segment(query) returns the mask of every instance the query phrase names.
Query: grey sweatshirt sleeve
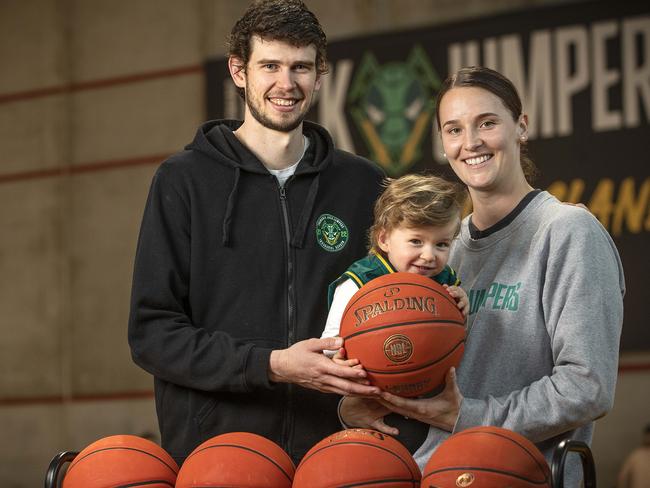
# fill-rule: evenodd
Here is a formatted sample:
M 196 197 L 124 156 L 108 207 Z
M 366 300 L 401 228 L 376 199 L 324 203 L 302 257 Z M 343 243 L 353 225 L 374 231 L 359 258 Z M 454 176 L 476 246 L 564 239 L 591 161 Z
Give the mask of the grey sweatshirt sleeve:
M 480 425 L 495 425 L 517 431 L 536 443 L 582 426 L 606 414 L 612 408 L 617 374 L 620 335 L 623 317 L 624 278 L 620 259 L 610 236 L 592 215 L 580 209 L 557 204 L 552 208 L 553 216 L 545 219 L 525 250 L 521 251 L 529 269 L 531 260 L 535 261 L 535 269 L 526 271 L 537 283 L 527 289 L 528 296 L 522 296 L 521 300 L 536 301 L 537 310 L 518 316 L 519 323 L 508 324 L 521 329 L 546 328 L 550 349 L 545 343 L 539 345 L 539 355 L 531 354 L 527 360 L 531 362 L 539 361 L 539 378 L 528 385 L 514 389 L 507 394 L 489 395 L 479 398 L 464 397 L 454 432 Z M 504 350 L 501 356 L 490 361 L 508 361 L 509 352 Z M 517 384 L 517 378 L 501 378 L 504 383 Z M 547 362 L 543 355 L 551 355 Z M 529 363 L 526 368 L 535 367 Z

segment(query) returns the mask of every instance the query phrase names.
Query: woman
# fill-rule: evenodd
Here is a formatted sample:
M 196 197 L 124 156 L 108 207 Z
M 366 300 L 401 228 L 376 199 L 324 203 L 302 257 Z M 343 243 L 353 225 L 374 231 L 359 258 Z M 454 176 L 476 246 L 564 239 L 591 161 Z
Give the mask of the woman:
M 349 426 L 371 427 L 393 435 L 396 431 L 382 421 L 388 410 L 429 424 L 428 438 L 413 455 L 422 469 L 436 446 L 451 433 L 479 425 L 501 426 L 518 432 L 535 442 L 548 458 L 559 441 L 568 437 L 590 443 L 594 420 L 608 413 L 613 403 L 623 311 L 624 276 L 617 250 L 607 232 L 586 209 L 560 203 L 547 192 L 533 189 L 525 177 L 533 166 L 525 155 L 529 124 L 516 90 L 509 80 L 489 68 L 463 68 L 444 82 L 437 101 L 437 120 L 446 156 L 453 170 L 468 188 L 474 212 L 463 220 L 460 236 L 454 245 L 449 264 L 457 270 L 471 301 L 465 354 L 457 372 L 449 371 L 444 392 L 431 399 L 406 399 L 383 393 L 379 400 L 345 397 L 340 406 L 341 419 Z M 577 486 L 581 468 L 577 462 L 567 468 L 567 486 Z

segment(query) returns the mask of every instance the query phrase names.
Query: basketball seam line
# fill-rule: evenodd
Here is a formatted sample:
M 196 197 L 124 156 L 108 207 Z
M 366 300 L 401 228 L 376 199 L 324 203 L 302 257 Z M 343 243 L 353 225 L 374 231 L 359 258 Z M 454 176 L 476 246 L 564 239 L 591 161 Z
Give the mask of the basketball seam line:
M 117 486 L 116 488 L 129 488 L 142 486 L 162 483 L 173 488 L 176 484 L 170 484 L 168 481 L 164 480 L 148 480 L 150 481 L 146 481 Z
M 548 477 L 545 476 L 544 481 L 536 481 L 516 474 L 501 470 L 496 469 L 484 468 L 468 466 L 459 466 L 455 467 L 439 469 L 423 475 L 422 482 L 428 477 L 434 474 L 450 471 L 476 471 L 487 472 L 491 473 L 502 474 L 515 478 L 528 482 L 539 485 L 543 485 L 548 483 Z
M 357 482 L 359 483 L 340 485 L 340 488 L 353 488 L 361 486 L 363 487 L 370 486 L 382 485 L 387 483 L 402 482 L 413 483 L 413 486 L 420 486 L 414 484 L 418 482 L 418 480 L 402 478 L 396 478 L 394 479 L 385 479 L 375 480 L 364 482 Z
M 264 454 L 253 449 L 247 447 L 234 444 L 218 444 L 220 445 L 207 446 L 191 454 L 188 459 L 194 455 L 205 450 L 210 449 L 224 447 L 229 447 L 246 450 L 259 456 L 269 461 L 273 464 L 284 474 L 286 478 L 290 481 L 292 480 L 291 476 L 285 471 L 283 467 L 278 464 L 275 460 Z
M 385 451 L 394 456 L 402 462 L 411 474 L 413 474 L 410 467 L 406 461 L 397 453 L 385 447 L 370 443 L 361 441 L 345 441 L 335 444 L 331 444 L 324 446 L 307 456 L 301 461 L 301 465 L 308 459 L 325 449 L 336 446 L 353 444 L 354 445 L 362 445 L 376 448 Z
M 402 374 L 420 370 L 440 362 L 444 360 L 458 349 L 466 341 L 462 340 L 464 341 L 459 342 L 456 346 L 440 358 L 436 360 L 419 366 L 414 368 L 408 369 L 401 369 L 398 371 L 384 371 L 364 368 L 367 372 L 380 374 L 387 375 Z
M 458 306 L 455 301 L 449 294 L 445 294 L 434 288 L 423 284 L 408 282 L 400 282 L 396 283 L 390 283 L 391 286 L 403 285 L 407 285 L 417 287 L 424 288 L 433 292 L 439 295 L 450 302 L 456 307 Z M 375 287 L 367 291 L 348 304 L 345 311 L 355 303 L 357 302 L 367 295 L 382 288 L 387 285 L 375 285 Z M 372 280 L 363 286 L 367 286 L 371 284 L 373 280 Z
M 134 451 L 150 456 L 159 461 L 166 466 L 167 466 L 176 476 L 178 472 L 171 466 L 165 462 L 165 461 L 154 454 L 145 451 L 141 449 L 129 447 L 120 446 L 110 447 L 102 448 L 98 449 L 86 454 L 82 457 L 79 458 L 78 456 L 74 459 L 72 464 L 68 468 L 67 472 L 69 472 L 82 461 L 90 456 L 104 451 L 117 450 L 127 450 Z
M 483 431 L 480 433 L 496 436 L 506 440 L 515 444 L 527 453 L 533 461 L 537 464 L 541 471 L 546 471 L 544 468 L 546 467 L 548 471 L 548 465 L 546 464 L 542 465 L 531 451 L 527 447 L 516 440 L 502 434 L 498 432 L 489 432 Z M 457 435 L 470 435 L 478 432 L 461 432 Z
M 359 335 L 384 329 L 393 327 L 415 325 L 425 324 L 429 323 L 446 324 L 451 324 L 460 326 L 464 328 L 464 323 L 452 320 L 433 320 L 430 318 L 415 321 L 405 322 L 393 323 L 371 328 L 358 331 L 343 337 L 344 341 Z

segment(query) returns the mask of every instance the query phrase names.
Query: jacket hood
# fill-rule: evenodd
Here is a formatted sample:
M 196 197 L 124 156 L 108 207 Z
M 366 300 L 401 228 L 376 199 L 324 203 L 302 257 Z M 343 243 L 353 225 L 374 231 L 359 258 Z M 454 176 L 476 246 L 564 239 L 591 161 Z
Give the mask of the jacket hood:
M 234 172 L 234 179 L 232 188 L 228 197 L 222 228 L 222 242 L 224 246 L 230 246 L 230 239 L 233 216 L 236 204 L 241 171 L 260 174 L 269 174 L 268 170 L 254 154 L 242 145 L 233 133 L 243 122 L 234 120 L 213 120 L 205 123 L 200 126 L 193 140 L 185 149 L 198 151 L 220 164 L 233 168 Z M 303 247 L 307 226 L 312 214 L 319 186 L 319 173 L 327 167 L 332 161 L 334 148 L 332 140 L 328 132 L 322 127 L 317 124 L 307 121 L 303 121 L 303 133 L 309 138 L 310 144 L 309 151 L 314 157 L 305 158 L 297 168 L 295 175 L 314 173 L 307 197 L 296 227 L 291 238 L 291 246 L 299 248 Z
M 247 150 L 241 151 L 243 146 L 232 132 L 241 126 L 242 120 L 213 120 L 206 122 L 200 126 L 192 142 L 185 147 L 185 149 L 198 151 L 213 159 L 221 164 L 253 173 L 268 174 L 269 172 L 251 151 Z M 300 165 L 295 174 L 301 174 L 321 171 L 331 163 L 334 148 L 332 140 L 328 132 L 318 124 L 303 120 L 303 132 L 310 140 L 310 150 L 314 149 L 314 156 L 309 165 Z

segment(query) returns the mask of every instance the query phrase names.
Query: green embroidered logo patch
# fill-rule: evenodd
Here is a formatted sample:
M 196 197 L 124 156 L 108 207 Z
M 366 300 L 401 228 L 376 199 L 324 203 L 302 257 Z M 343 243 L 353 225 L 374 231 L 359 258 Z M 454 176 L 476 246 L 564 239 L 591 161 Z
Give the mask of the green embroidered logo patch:
M 322 214 L 318 219 L 316 223 L 316 239 L 320 246 L 327 251 L 332 252 L 337 252 L 344 248 L 347 243 L 349 236 L 348 228 L 342 220 L 335 216 L 330 214 Z

